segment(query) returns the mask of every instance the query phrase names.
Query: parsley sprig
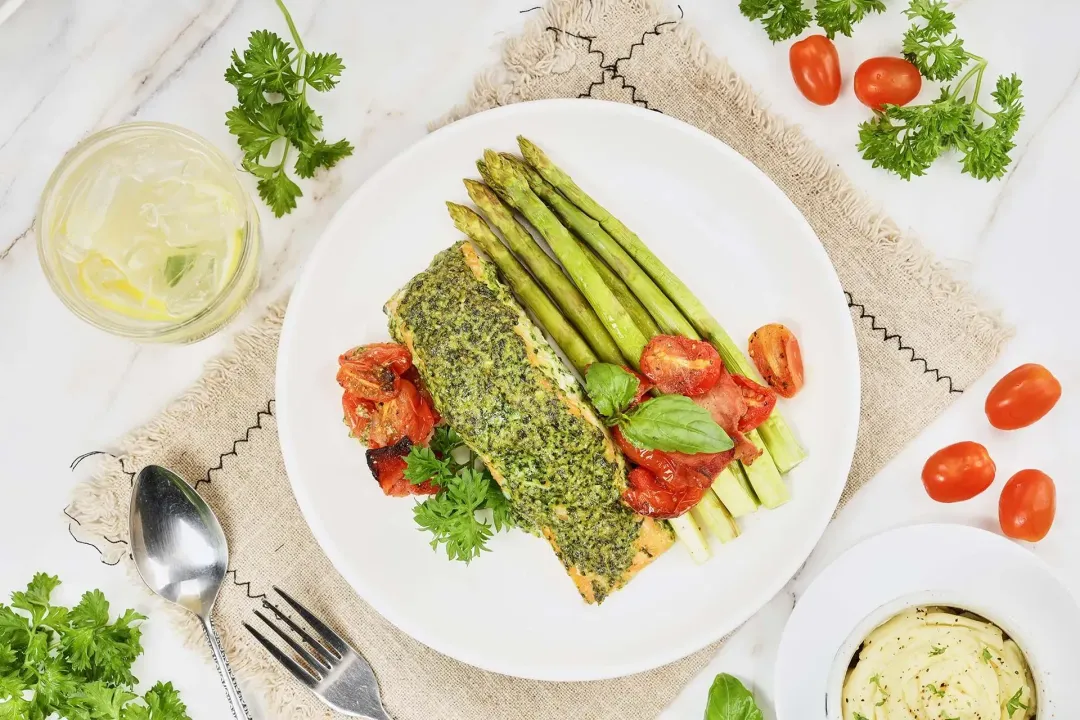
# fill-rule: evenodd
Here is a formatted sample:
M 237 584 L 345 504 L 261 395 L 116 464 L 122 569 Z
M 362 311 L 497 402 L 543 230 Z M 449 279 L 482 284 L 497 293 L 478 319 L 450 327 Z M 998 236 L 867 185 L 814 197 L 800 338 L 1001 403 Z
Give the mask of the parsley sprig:
M 436 429 L 429 447 L 414 445 L 406 459 L 405 478 L 415 485 L 430 480 L 440 491 L 414 507 L 414 519 L 421 529 L 432 532 L 432 549 L 444 544 L 448 559 L 469 563 L 487 549 L 487 542 L 493 534 L 516 525 L 509 502 L 487 469 L 483 467 L 477 468 L 476 457 L 452 428 L 443 426 Z M 464 462 L 458 462 L 454 456 L 466 455 Z M 486 515 L 485 510 L 490 511 L 490 524 Z
M 904 106 L 886 105 L 871 119 L 861 124 L 858 148 L 865 159 L 908 180 L 913 176 L 921 176 L 943 152 L 953 149 L 961 153 L 963 172 L 985 181 L 1001 177 L 1011 162 L 1010 151 L 1015 147 L 1014 138 L 1024 113 L 1020 78 L 1015 75 L 998 77 L 991 96 L 998 108 L 989 109 L 979 101 L 988 61 L 967 51 L 955 33 L 955 15 L 947 10 L 944 0 L 912 0 L 905 14 L 915 22 L 904 36 L 904 53 L 926 78 L 949 81 L 968 68 L 954 85 L 944 87 L 936 100 L 929 104 Z M 973 84 L 970 96 L 965 92 Z
M 817 0 L 815 18 L 817 23 L 825 32 L 829 39 L 833 39 L 838 33 L 850 37 L 852 33 L 853 25 L 861 21 L 870 13 L 883 13 L 887 8 L 882 0 Z
M 13 592 L 10 606 L 0 604 L 0 720 L 38 720 L 55 717 L 77 720 L 190 720 L 185 706 L 171 683 L 157 683 L 140 698 L 131 690 L 137 682 L 131 671 L 132 663 L 142 652 L 140 622 L 146 618 L 130 608 L 111 623 L 109 603 L 99 590 L 87 592 L 76 606 L 70 609 L 50 604 L 50 596 L 60 582 L 57 577 L 38 572 L 24 591 Z
M 336 86 L 344 65 L 337 53 L 308 53 L 302 42 L 291 17 L 282 0 L 276 1 L 285 17 L 295 48 L 275 33 L 267 30 L 253 31 L 249 37 L 249 44 L 242 57 L 234 50 L 231 57 L 232 63 L 225 73 L 225 79 L 236 88 L 238 104 L 226 113 L 228 127 L 244 153 L 243 168 L 258 178 L 257 191 L 278 218 L 292 211 L 303 194 L 300 188 L 289 176 L 286 169 L 292 150 L 298 152 L 292 169 L 300 178 L 311 178 L 319 168 L 331 168 L 341 159 L 352 154 L 353 146 L 345 139 L 330 143 L 318 136 L 324 127 L 322 119 L 307 102 L 307 89 L 322 93 Z M 280 154 L 278 162 L 263 163 L 272 155 Z
M 740 0 L 739 11 L 750 20 L 760 20 L 770 40 L 775 43 L 799 35 L 815 20 L 831 40 L 838 34 L 850 36 L 854 25 L 871 13 L 880 13 L 887 10 L 883 0 L 816 0 L 814 13 L 804 6 L 803 0 Z

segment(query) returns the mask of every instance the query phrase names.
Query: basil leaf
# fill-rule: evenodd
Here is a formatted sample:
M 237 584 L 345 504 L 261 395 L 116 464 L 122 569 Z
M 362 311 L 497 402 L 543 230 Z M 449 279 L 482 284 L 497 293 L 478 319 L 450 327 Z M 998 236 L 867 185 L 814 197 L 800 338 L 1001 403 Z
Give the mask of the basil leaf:
M 710 689 L 704 720 L 763 720 L 763 715 L 752 695 L 738 679 L 726 673 L 717 675 Z
M 641 448 L 679 452 L 690 454 L 723 452 L 732 448 L 734 444 L 728 435 L 712 418 L 708 411 L 694 403 L 690 398 L 679 395 L 665 395 L 647 401 L 634 410 L 620 425 L 621 431 L 629 441 Z
M 611 417 L 624 411 L 634 399 L 640 385 L 638 378 L 617 365 L 597 362 L 590 365 L 586 372 L 586 390 L 594 406 L 602 416 Z
M 183 276 L 190 268 L 194 263 L 196 257 L 192 254 L 183 254 L 181 255 L 172 255 L 167 258 L 164 269 L 164 274 L 167 284 L 171 287 L 175 287 Z

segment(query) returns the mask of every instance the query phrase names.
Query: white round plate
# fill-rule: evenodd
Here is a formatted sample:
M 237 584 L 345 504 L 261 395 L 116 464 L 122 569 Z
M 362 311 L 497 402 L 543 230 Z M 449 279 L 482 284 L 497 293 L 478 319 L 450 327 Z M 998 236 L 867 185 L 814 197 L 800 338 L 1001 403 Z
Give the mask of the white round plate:
M 292 295 L 280 342 L 276 392 L 280 442 L 295 496 L 314 534 L 339 571 L 363 598 L 400 629 L 438 651 L 489 671 L 543 680 L 589 680 L 626 675 L 677 660 L 713 642 L 746 620 L 783 587 L 809 554 L 834 511 L 852 460 L 859 414 L 859 368 L 853 328 L 838 279 L 815 234 L 783 193 L 754 165 L 711 136 L 667 116 L 620 104 L 562 100 L 512 105 L 461 120 L 426 137 L 379 171 L 345 203 L 324 233 Z M 697 567 L 678 545 L 597 608 L 584 603 L 546 542 L 520 532 L 501 533 L 490 544 L 490 551 L 467 567 L 432 549 L 412 520 L 412 500 L 384 498 L 366 467 L 364 448 L 346 435 L 335 379 L 337 355 L 352 346 L 389 339 L 382 304 L 440 251 L 461 238 L 447 215 L 444 201 L 470 202 L 460 179 L 476 176 L 475 161 L 486 147 L 510 152 L 519 133 L 535 141 L 589 192 L 640 235 L 705 302 L 735 338 L 744 339 L 761 324 L 778 321 L 791 326 L 802 342 L 808 383 L 798 398 L 781 406 L 811 456 L 790 475 L 794 500 L 776 511 L 761 511 L 742 522 L 743 537 L 720 548 L 708 563 Z
M 1042 560 L 1018 544 L 987 531 L 961 525 L 927 524 L 892 530 L 870 538 L 844 553 L 817 577 L 799 599 L 782 635 L 775 672 L 775 709 L 778 720 L 806 720 L 808 708 L 827 710 L 826 714 L 812 716 L 835 720 L 841 718 L 839 690 L 851 658 L 870 631 L 907 607 L 939 605 L 968 609 L 994 622 L 1019 644 L 1029 663 L 1037 686 L 1037 720 L 1067 720 L 1080 708 L 1080 686 L 1075 681 L 1080 674 L 1080 610 L 1071 594 Z

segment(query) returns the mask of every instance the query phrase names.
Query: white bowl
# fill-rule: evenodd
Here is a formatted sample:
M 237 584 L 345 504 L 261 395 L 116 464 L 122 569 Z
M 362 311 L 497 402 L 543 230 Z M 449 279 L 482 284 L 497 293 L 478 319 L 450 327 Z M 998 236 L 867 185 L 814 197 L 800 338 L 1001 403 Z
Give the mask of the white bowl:
M 849 550 L 821 573 L 798 601 L 782 637 L 776 668 L 776 712 L 778 720 L 806 720 L 808 708 L 825 708 L 826 720 L 841 720 L 841 689 L 851 660 L 868 633 L 906 608 L 929 605 L 961 608 L 979 614 L 999 627 L 1018 644 L 1029 664 L 1035 684 L 1038 720 L 1073 718 L 1080 707 L 1080 686 L 1074 681 L 1080 671 L 1080 610 L 1071 594 L 1040 559 L 1017 544 L 989 532 L 961 525 L 922 525 L 890 531 L 874 537 Z

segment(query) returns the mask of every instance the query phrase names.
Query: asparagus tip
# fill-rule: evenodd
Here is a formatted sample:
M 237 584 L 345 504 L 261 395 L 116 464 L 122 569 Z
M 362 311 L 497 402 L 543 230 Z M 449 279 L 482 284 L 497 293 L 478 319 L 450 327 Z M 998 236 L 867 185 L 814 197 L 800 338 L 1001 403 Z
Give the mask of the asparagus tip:
M 517 139 L 519 147 L 527 162 L 535 167 L 549 162 L 547 157 L 539 147 L 523 136 L 519 135 Z

